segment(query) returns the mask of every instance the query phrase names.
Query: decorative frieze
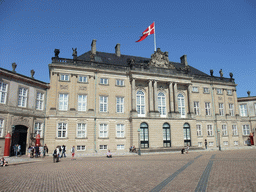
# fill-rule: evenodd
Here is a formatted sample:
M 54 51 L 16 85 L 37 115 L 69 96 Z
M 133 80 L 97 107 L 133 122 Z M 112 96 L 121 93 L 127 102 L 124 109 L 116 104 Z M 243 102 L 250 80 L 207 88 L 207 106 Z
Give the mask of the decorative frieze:
M 68 89 L 68 85 L 60 85 L 60 89 Z

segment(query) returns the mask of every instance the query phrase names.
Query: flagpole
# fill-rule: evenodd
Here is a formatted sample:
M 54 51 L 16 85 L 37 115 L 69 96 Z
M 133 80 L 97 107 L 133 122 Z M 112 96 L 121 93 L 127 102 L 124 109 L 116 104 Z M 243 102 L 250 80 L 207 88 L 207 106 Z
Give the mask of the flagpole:
M 156 51 L 156 34 L 155 36 L 156 32 L 155 21 L 154 22 L 154 51 Z

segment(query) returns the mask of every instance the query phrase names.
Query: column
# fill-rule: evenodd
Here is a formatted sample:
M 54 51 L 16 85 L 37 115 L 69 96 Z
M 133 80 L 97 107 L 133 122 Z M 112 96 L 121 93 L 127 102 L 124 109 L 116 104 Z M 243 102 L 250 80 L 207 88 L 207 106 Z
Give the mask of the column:
M 229 103 L 227 99 L 227 89 L 223 89 L 223 94 L 224 98 L 223 105 L 224 109 L 224 113 L 225 115 L 229 115 L 229 104 L 227 103 Z
M 153 101 L 152 86 L 152 80 L 149 80 L 148 85 L 149 95 L 148 96 L 149 112 L 152 111 L 153 111 Z
M 178 113 L 177 99 L 177 83 L 174 83 L 174 89 L 173 93 L 174 103 L 174 112 L 177 113 Z
M 193 104 L 191 100 L 191 89 L 192 85 L 190 83 L 188 86 L 188 113 L 193 113 Z
M 89 88 L 88 95 L 89 93 L 88 98 L 88 109 L 89 111 L 93 111 L 97 109 L 94 109 L 95 103 L 94 95 L 96 87 L 95 88 L 94 78 L 96 77 L 92 76 L 89 76 L 89 86 L 88 86 Z
M 132 94 L 131 92 L 132 96 L 132 111 L 136 111 L 136 100 L 135 85 L 135 80 L 133 77 L 132 82 Z
M 154 111 L 158 111 L 158 107 L 157 96 L 157 81 L 154 81 Z
M 235 115 L 239 115 L 239 108 L 237 100 L 237 97 L 236 90 L 233 90 L 233 95 L 234 103 L 235 111 Z
M 169 111 L 170 113 L 174 112 L 174 108 L 173 97 L 173 83 L 171 82 L 169 82 Z

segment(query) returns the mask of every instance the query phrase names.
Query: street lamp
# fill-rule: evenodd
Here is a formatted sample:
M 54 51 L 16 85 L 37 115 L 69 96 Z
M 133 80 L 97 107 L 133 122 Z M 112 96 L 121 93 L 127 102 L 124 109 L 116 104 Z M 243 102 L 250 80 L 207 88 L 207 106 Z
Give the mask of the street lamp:
M 218 129 L 218 139 L 219 147 L 219 151 L 221 151 L 221 147 L 220 136 L 220 129 Z
M 140 142 L 140 127 L 138 130 L 138 155 L 141 155 L 141 152 L 140 147 L 141 149 Z

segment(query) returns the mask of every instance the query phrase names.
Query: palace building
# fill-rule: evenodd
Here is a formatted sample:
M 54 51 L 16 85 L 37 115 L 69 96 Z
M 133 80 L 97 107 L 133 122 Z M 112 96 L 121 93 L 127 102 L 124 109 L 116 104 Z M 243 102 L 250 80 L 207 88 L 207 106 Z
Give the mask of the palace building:
M 145 149 L 180 148 L 184 146 L 203 147 L 206 139 L 209 148 L 245 146 L 250 133 L 255 131 L 256 124 L 250 124 L 248 118 L 241 117 L 236 92 L 236 85 L 231 72 L 229 78 L 224 78 L 221 69 L 218 76 L 214 76 L 212 69 L 209 75 L 187 64 L 187 56 L 183 55 L 180 59 L 180 63 L 169 61 L 168 52 L 162 52 L 159 48 L 148 58 L 125 55 L 121 55 L 120 44 L 116 45 L 114 54 L 96 51 L 96 40 L 92 40 L 91 50 L 77 57 L 77 50 L 73 49 L 73 59 L 59 57 L 60 50 L 55 49 L 55 56 L 49 66 L 50 84 L 45 83 L 20 75 L 16 82 L 17 88 L 11 87 L 12 80 L 1 77 L 1 93 L 6 101 L 0 104 L 6 108 L 6 112 L 1 110 L 0 114 L 2 139 L 0 144 L 3 145 L 5 135 L 11 127 L 21 125 L 27 127 L 27 138 L 31 132 L 36 133 L 41 129 L 42 143 L 46 143 L 51 151 L 57 146 L 65 144 L 69 150 L 74 145 L 78 153 L 105 153 L 107 149 L 117 152 L 128 152 L 131 145 Z M 12 114 L 8 112 L 10 107 L 23 112 L 22 119 L 28 119 L 29 124 L 22 124 L 18 121 L 8 120 Z M 23 79 L 29 91 L 25 94 L 29 95 L 27 107 L 19 106 L 21 91 Z M 39 100 L 46 103 L 41 110 L 37 108 Z M 14 75 L 18 75 L 13 72 L 3 70 Z M 43 128 L 38 129 L 40 121 Z M 31 140 L 27 139 L 26 148 Z M 11 91 L 17 93 L 10 95 Z M 38 93 L 43 93 L 43 98 Z

